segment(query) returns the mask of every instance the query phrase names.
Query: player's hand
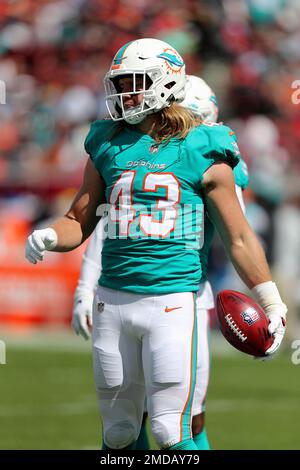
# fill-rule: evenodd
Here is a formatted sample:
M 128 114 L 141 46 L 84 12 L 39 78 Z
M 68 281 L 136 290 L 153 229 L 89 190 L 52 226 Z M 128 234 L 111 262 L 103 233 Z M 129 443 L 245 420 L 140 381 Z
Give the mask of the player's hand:
M 92 326 L 92 311 L 94 295 L 93 291 L 82 290 L 77 288 L 75 293 L 73 309 L 72 326 L 74 330 L 77 335 L 82 335 L 84 339 L 88 340 L 91 335 L 90 330 Z
M 272 345 L 266 352 L 266 356 L 273 356 L 278 350 L 282 342 L 285 333 L 286 327 L 286 317 L 287 309 L 286 305 L 282 303 L 281 305 L 277 304 L 278 305 L 271 305 L 267 308 L 265 308 L 265 312 L 269 319 L 270 323 L 269 322 L 268 332 L 274 337 L 274 341 Z
M 57 244 L 57 235 L 54 229 L 50 228 L 45 228 L 47 229 L 36 230 L 29 236 L 26 243 L 25 252 L 25 257 L 30 263 L 35 264 L 39 261 L 43 261 L 45 251 L 49 251 L 54 249 Z
M 252 290 L 257 301 L 260 304 L 269 320 L 268 332 L 274 339 L 272 346 L 267 350 L 265 359 L 271 359 L 278 350 L 282 342 L 286 328 L 286 321 L 287 307 L 282 301 L 275 283 L 269 281 L 255 286 Z

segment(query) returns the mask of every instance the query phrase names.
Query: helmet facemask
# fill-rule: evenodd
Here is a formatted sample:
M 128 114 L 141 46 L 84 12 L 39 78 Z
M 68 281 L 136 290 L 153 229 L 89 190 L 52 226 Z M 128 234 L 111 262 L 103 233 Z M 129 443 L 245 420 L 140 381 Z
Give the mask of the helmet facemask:
M 146 116 L 170 105 L 174 99 L 172 92 L 172 87 L 173 83 L 171 77 L 168 84 L 164 84 L 164 77 L 160 68 L 156 67 L 150 69 L 126 71 L 126 73 L 113 74 L 110 72 L 105 76 L 104 81 L 106 96 L 106 103 L 111 118 L 115 121 L 124 120 L 131 124 L 137 124 L 145 119 Z M 125 109 L 123 99 L 124 95 L 136 95 L 141 93 L 144 97 L 138 106 Z M 118 84 L 119 79 L 132 76 L 133 82 L 132 91 L 122 92 Z M 137 87 L 137 80 L 142 78 L 142 87 Z

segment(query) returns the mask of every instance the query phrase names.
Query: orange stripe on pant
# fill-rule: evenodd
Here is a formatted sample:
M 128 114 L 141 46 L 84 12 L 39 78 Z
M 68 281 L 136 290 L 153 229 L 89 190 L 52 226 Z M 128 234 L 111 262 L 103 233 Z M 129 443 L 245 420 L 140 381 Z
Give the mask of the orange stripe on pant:
M 195 330 L 197 326 L 196 315 L 196 301 L 195 294 L 192 294 L 193 298 L 194 310 L 194 317 L 192 333 L 191 338 L 191 343 L 190 366 L 190 378 L 189 389 L 187 399 L 185 405 L 181 414 L 180 423 L 180 441 L 184 440 L 183 439 L 183 421 L 185 413 L 191 398 L 191 394 L 195 393 L 194 392 L 193 379 L 193 372 L 194 364 L 197 363 L 197 347 L 196 350 L 196 357 L 194 357 L 194 348 L 195 346 L 194 342 L 196 341 L 195 336 L 196 331 Z M 190 416 L 190 438 L 192 438 L 192 430 L 191 426 L 192 414 L 192 407 L 191 405 Z M 194 382 L 195 385 L 195 379 Z

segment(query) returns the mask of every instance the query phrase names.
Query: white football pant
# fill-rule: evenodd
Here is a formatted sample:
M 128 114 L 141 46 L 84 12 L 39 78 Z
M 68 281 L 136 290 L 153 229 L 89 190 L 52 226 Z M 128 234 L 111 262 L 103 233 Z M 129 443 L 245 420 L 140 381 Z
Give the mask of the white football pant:
M 99 286 L 96 292 L 93 311 L 93 352 L 94 372 L 98 401 L 103 424 L 103 439 L 108 448 L 119 449 L 126 447 L 137 440 L 140 430 L 144 408 L 145 392 L 147 399 L 147 407 L 153 435 L 160 448 L 166 448 L 192 437 L 191 424 L 197 360 L 197 324 L 195 308 L 195 295 L 191 293 L 182 293 L 154 296 L 140 295 L 122 291 L 118 291 Z

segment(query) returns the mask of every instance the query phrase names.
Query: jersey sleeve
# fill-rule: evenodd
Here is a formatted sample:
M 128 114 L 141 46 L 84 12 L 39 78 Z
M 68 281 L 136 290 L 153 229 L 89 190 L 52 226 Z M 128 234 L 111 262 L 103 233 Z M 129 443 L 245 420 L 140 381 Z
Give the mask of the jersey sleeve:
M 198 168 L 201 183 L 205 172 L 214 164 L 218 162 L 224 162 L 229 164 L 233 168 L 240 162 L 240 153 L 235 134 L 230 128 L 221 124 L 209 124 L 205 123 L 198 126 L 192 134 L 191 139 L 189 140 L 195 159 L 194 164 L 194 168 Z
M 85 140 L 84 145 L 85 150 L 92 160 L 96 159 L 95 158 L 96 153 L 98 144 L 97 133 L 97 129 L 99 128 L 97 120 L 91 124 L 89 132 Z
M 202 151 L 204 157 L 208 160 L 215 162 L 220 161 L 224 161 L 230 164 L 233 169 L 237 165 L 240 160 L 240 154 L 235 133 L 228 127 L 224 125 L 220 124 L 214 124 L 208 125 L 207 123 L 202 125 L 202 130 L 205 136 L 204 140 L 203 138 L 204 143 Z
M 90 157 L 94 164 L 97 170 L 101 173 L 101 165 L 102 167 L 101 157 L 104 153 L 105 149 L 109 144 L 109 140 L 113 134 L 113 130 L 114 122 L 107 120 L 97 120 L 92 123 L 88 134 L 85 140 L 84 145 L 85 150 Z
M 249 184 L 249 179 L 248 168 L 246 163 L 242 158 L 240 161 L 234 169 L 234 174 L 235 184 L 241 188 L 243 190 L 247 188 Z

